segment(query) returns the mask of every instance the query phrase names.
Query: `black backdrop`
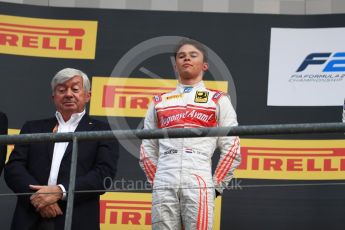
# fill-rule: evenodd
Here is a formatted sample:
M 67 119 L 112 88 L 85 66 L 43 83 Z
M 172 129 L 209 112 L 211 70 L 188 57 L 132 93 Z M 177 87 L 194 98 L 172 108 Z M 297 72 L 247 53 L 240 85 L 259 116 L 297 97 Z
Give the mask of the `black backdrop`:
M 110 76 L 118 61 L 133 47 L 146 40 L 161 36 L 180 36 L 193 38 L 199 40 L 215 52 L 229 68 L 236 88 L 238 121 L 241 125 L 258 124 L 327 122 L 336 122 L 341 120 L 341 107 L 267 107 L 267 94 L 270 38 L 271 27 L 301 28 L 345 27 L 345 15 L 299 16 L 239 14 L 143 11 L 66 8 L 53 8 L 0 3 L 0 14 L 35 18 L 87 20 L 98 21 L 96 59 L 90 60 L 34 57 L 0 54 L 0 109 L 8 114 L 10 128 L 20 129 L 25 120 L 36 119 L 52 116 L 54 109 L 51 99 L 50 80 L 54 73 L 65 67 L 75 67 L 83 70 L 90 76 Z M 269 184 L 310 183 L 306 181 L 290 181 L 241 179 L 242 189 L 227 190 L 223 197 L 221 225 L 224 229 L 344 229 L 345 221 L 345 186 L 337 185 L 250 187 L 244 187 L 248 185 Z M 165 78 L 174 78 L 174 73 L 163 57 L 172 54 L 161 54 L 146 60 L 133 69 L 129 77 L 146 77 L 139 69 L 142 65 Z M 143 180 L 144 176 L 138 165 L 138 160 L 122 148 L 118 177 L 133 180 Z M 0 196 L 0 217 L 1 229 L 8 229 L 15 198 Z M 269 138 L 292 139 L 341 139 L 343 135 L 323 135 L 272 136 Z M 141 119 L 128 117 L 127 121 L 132 128 L 137 128 Z M 9 192 L 1 178 L 1 193 Z M 204 77 L 212 81 L 213 76 L 209 74 Z M 106 120 L 105 116 L 97 118 Z

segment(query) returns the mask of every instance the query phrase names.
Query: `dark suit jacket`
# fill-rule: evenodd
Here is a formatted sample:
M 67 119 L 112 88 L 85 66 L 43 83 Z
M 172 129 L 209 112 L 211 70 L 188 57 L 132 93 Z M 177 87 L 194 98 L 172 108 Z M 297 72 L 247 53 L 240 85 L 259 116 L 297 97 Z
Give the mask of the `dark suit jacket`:
M 54 146 L 53 142 L 26 144 L 16 144 L 4 171 L 7 185 L 16 193 L 31 192 L 29 185 L 47 185 L 50 172 Z M 108 177 L 114 178 L 118 156 L 118 143 L 115 139 L 112 141 L 82 141 L 78 142 L 78 154 L 76 184 L 75 190 L 100 190 L 105 189 L 104 183 L 104 179 Z M 75 197 L 72 224 L 72 229 L 91 230 L 99 229 L 99 197 L 101 193 L 76 193 Z M 40 216 L 35 210 L 30 201 L 30 196 L 18 196 L 18 200 L 12 222 L 11 230 L 24 230 L 29 229 L 39 220 Z M 56 117 L 50 119 L 26 122 L 22 128 L 21 133 L 48 133 L 52 131 L 57 123 Z M 62 184 L 68 192 L 72 144 L 69 143 L 61 163 L 58 177 L 57 184 Z M 92 119 L 87 115 L 84 115 L 75 131 L 88 131 L 109 130 L 109 126 L 99 121 Z M 64 228 L 66 201 L 58 201 L 64 215 L 54 218 L 55 225 L 55 229 L 59 230 Z
M 7 117 L 4 113 L 0 112 L 0 135 L 7 134 L 8 126 L 8 121 Z M 1 175 L 3 167 L 4 167 L 6 158 L 7 149 L 7 145 L 0 145 L 0 175 Z

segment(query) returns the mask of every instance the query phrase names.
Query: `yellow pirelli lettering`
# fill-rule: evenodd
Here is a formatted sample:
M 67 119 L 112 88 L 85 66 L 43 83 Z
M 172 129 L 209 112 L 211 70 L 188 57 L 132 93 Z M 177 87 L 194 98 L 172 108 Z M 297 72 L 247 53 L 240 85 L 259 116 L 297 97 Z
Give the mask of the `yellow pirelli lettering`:
M 151 213 L 152 201 L 152 197 L 151 193 L 135 193 L 117 192 L 115 193 L 107 193 L 101 196 L 100 207 L 100 222 L 101 230 L 110 230 L 114 229 L 129 230 L 146 230 L 152 229 L 152 217 Z M 217 197 L 215 201 L 215 206 L 214 221 L 213 230 L 220 230 L 221 210 L 221 197 Z
M 241 146 L 242 162 L 236 173 L 237 177 L 242 178 L 275 179 L 308 180 L 341 180 L 345 179 L 345 140 L 280 140 L 258 139 L 241 139 Z
M 35 18 L 0 15 L 0 53 L 18 55 L 60 58 L 85 59 L 94 59 L 95 57 L 97 30 L 97 21 L 68 20 Z

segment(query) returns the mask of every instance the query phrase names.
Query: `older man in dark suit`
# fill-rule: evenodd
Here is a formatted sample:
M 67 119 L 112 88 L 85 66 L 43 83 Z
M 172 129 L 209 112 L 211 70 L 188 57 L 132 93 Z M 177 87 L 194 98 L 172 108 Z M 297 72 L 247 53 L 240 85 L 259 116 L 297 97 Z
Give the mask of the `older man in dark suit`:
M 0 135 L 5 135 L 7 134 L 8 124 L 8 120 L 6 114 L 0 112 Z M 0 145 L 0 176 L 5 163 L 7 150 L 7 145 Z
M 58 230 L 63 229 L 65 219 L 66 199 L 66 191 L 69 185 L 70 165 L 71 160 L 72 144 L 67 142 L 59 143 L 46 143 L 16 144 L 5 169 L 5 179 L 9 187 L 16 193 L 37 192 L 31 196 L 19 196 L 12 222 L 11 230 L 29 230 L 33 229 Z M 109 130 L 109 126 L 99 121 L 90 118 L 85 112 L 85 106 L 89 101 L 91 96 L 89 79 L 81 70 L 67 68 L 58 72 L 52 80 L 51 85 L 53 93 L 52 97 L 56 107 L 55 117 L 42 120 L 26 122 L 20 133 L 35 133 Z M 104 180 L 115 177 L 117 158 L 118 141 L 102 141 L 80 142 L 78 146 L 78 159 L 75 190 L 104 190 Z M 99 229 L 99 201 L 100 193 L 76 193 L 72 223 L 72 229 Z

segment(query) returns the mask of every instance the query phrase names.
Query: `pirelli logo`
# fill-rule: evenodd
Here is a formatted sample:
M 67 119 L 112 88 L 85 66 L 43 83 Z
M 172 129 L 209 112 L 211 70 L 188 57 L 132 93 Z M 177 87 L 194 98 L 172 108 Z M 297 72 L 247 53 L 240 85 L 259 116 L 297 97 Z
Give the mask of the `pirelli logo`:
M 92 94 L 90 108 L 90 115 L 107 116 L 134 117 L 144 117 L 146 113 L 149 104 L 153 96 L 162 93 L 171 91 L 176 89 L 177 80 L 158 79 L 132 78 L 108 77 L 93 77 L 92 82 Z M 205 81 L 206 87 L 227 92 L 228 82 L 226 81 Z
M 140 229 L 147 227 L 147 229 L 150 229 L 151 223 L 151 201 L 143 201 L 121 200 L 100 200 L 100 224 L 106 225 L 117 226 L 132 226 L 132 230 L 136 225 Z
M 240 168 L 236 171 L 236 176 L 242 178 L 278 179 L 315 180 L 330 180 L 345 179 L 345 141 L 341 140 L 284 140 L 250 139 L 241 139 L 241 146 L 242 162 Z
M 0 53 L 19 55 L 43 57 L 63 58 L 82 59 L 94 59 L 95 55 L 97 31 L 97 21 L 60 20 L 19 17 L 0 15 Z
M 129 230 L 146 230 L 152 229 L 151 223 L 152 219 L 151 215 L 152 201 L 152 197 L 151 193 L 129 193 L 118 192 L 114 193 L 107 193 L 101 196 L 100 207 L 100 222 L 101 230 L 110 230 L 114 229 Z M 215 201 L 215 213 L 213 229 L 218 230 L 220 229 L 221 205 L 221 199 L 219 196 Z

